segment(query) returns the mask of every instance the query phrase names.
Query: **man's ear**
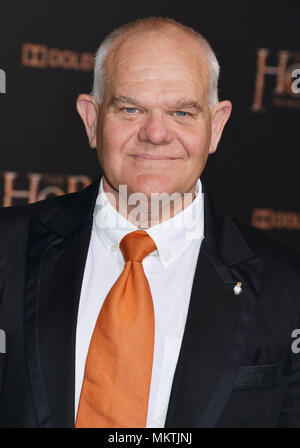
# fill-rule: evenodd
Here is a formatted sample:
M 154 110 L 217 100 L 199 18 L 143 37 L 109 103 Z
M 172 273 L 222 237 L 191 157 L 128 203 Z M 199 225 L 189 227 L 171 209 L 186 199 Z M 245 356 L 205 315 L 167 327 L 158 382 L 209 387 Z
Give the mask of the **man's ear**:
M 90 147 L 95 148 L 96 146 L 96 131 L 97 123 L 98 105 L 95 100 L 91 95 L 85 94 L 80 94 L 77 99 L 76 106 L 77 110 L 83 121 L 89 141 Z
M 211 142 L 210 144 L 209 153 L 212 153 L 216 151 L 219 142 L 225 125 L 229 118 L 231 113 L 232 107 L 231 101 L 220 101 L 217 105 L 213 106 L 211 114 L 212 114 L 212 121 L 211 119 L 212 129 Z

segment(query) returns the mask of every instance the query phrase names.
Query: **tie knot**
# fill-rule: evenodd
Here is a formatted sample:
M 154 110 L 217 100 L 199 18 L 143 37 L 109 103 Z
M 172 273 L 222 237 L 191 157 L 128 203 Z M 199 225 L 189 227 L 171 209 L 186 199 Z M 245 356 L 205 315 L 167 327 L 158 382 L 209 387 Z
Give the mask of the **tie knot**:
M 145 231 L 137 230 L 126 235 L 120 242 L 120 249 L 123 255 L 125 262 L 132 260 L 143 262 L 142 261 L 145 257 L 157 249 L 155 244 L 153 240 Z

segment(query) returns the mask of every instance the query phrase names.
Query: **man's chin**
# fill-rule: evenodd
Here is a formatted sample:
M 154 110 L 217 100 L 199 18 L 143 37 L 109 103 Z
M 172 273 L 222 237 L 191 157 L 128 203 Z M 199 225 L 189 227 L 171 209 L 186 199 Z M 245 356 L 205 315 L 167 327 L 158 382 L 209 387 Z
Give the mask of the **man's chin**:
M 141 193 L 150 198 L 152 194 L 159 195 L 164 193 L 171 194 L 176 191 L 179 192 L 174 184 L 174 176 L 170 177 L 171 176 L 163 175 L 151 174 L 149 175 L 145 175 L 136 177 L 133 182 L 129 182 L 127 187 L 128 195 L 134 193 Z
M 130 186 L 128 186 L 127 193 L 128 197 L 132 194 L 136 195 L 139 194 L 143 195 L 149 199 L 150 199 L 156 196 L 165 195 L 170 195 L 175 192 L 170 185 L 163 185 L 149 186 L 147 183 L 146 185 Z

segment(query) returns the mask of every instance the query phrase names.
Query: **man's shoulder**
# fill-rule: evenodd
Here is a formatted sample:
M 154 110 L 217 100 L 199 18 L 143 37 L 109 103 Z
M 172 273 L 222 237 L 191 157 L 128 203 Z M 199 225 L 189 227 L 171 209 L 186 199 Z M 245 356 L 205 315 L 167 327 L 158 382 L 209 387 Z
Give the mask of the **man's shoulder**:
M 99 181 L 97 179 L 85 188 L 79 191 L 49 198 L 30 204 L 17 205 L 8 207 L 0 208 L 0 273 L 7 264 L 16 248 L 20 248 L 20 254 L 23 254 L 28 241 L 28 232 L 32 221 L 36 220 L 54 232 L 64 232 L 66 228 L 85 222 L 90 216 L 93 206 L 95 195 L 98 190 Z
M 246 250 L 247 257 L 263 255 L 270 269 L 273 267 L 279 270 L 286 267 L 291 268 L 290 272 L 295 271 L 300 279 L 300 252 L 299 250 L 276 238 L 267 231 L 260 229 L 242 221 L 228 213 L 220 203 L 213 198 L 210 193 L 207 193 L 207 205 L 208 215 L 211 215 L 210 221 L 215 225 L 215 239 L 219 239 L 218 234 L 224 235 L 220 238 L 226 238 L 226 250 L 229 252 L 242 244 Z M 237 251 L 239 255 L 239 249 Z
M 300 251 L 284 242 L 277 240 L 270 234 L 263 230 L 262 230 L 240 221 L 236 218 L 232 218 L 235 225 L 236 225 L 247 244 L 254 254 L 264 254 L 268 262 L 274 264 L 279 264 L 282 266 L 288 267 L 299 274 L 300 274 Z
M 24 224 L 28 220 L 33 217 L 39 218 L 44 220 L 53 216 L 60 207 L 67 203 L 71 199 L 77 195 L 78 195 L 78 192 L 74 193 L 70 193 L 41 200 L 34 203 L 17 205 L 6 207 L 0 208 L 0 230 L 7 226 L 11 227 L 10 228 L 19 226 Z
M 32 219 L 35 218 L 41 222 L 46 223 L 49 221 L 65 207 L 67 207 L 71 204 L 80 200 L 83 190 L 79 192 L 70 193 L 63 195 L 49 198 L 30 204 L 24 204 L 0 208 L 0 258 L 7 258 L 18 244 L 27 239 L 29 224 Z
M 96 180 L 81 190 L 74 192 L 52 197 L 29 204 L 24 204 L 0 208 L 0 230 L 7 226 L 13 227 L 22 225 L 31 218 L 35 217 L 46 223 L 49 220 L 64 207 L 70 207 L 74 209 L 78 209 L 78 213 L 84 207 L 91 205 L 95 193 L 97 193 L 99 183 L 99 179 Z

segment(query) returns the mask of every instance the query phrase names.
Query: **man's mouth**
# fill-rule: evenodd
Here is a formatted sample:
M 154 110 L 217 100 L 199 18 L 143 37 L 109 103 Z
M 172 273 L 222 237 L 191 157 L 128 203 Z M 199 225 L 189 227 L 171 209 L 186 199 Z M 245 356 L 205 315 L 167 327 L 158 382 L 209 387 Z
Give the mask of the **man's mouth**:
M 133 154 L 132 157 L 134 157 L 136 159 L 148 160 L 161 161 L 169 161 L 176 160 L 179 158 L 174 157 L 170 157 L 162 155 L 158 155 L 140 154 Z

